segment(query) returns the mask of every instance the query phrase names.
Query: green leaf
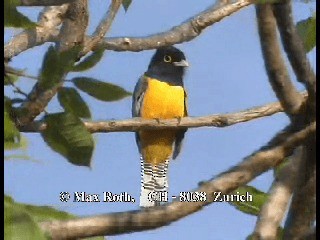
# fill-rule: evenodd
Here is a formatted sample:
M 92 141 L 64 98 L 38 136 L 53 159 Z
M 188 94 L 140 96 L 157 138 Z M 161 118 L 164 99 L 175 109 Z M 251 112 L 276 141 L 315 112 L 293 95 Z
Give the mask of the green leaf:
M 4 155 L 4 159 L 5 161 L 20 160 L 29 160 L 27 161 L 31 160 L 30 156 L 25 155 L 11 154 L 13 155 L 5 156 Z
M 79 117 L 86 118 L 91 118 L 91 114 L 89 109 L 85 102 L 80 95 L 76 89 L 67 87 L 64 87 L 59 89 L 58 94 L 58 99 L 60 103 L 65 110 L 66 112 L 70 112 Z
M 22 206 L 15 204 L 13 200 L 5 197 L 4 206 L 4 238 L 10 240 L 32 239 L 43 240 L 47 239 L 36 222 L 34 220 L 24 209 Z
M 76 116 L 71 113 L 65 112 L 67 113 L 59 113 L 47 115 L 44 119 L 47 125 L 47 127 L 41 134 L 47 144 L 55 151 L 66 157 L 69 162 L 75 165 L 84 166 L 90 166 L 91 159 L 94 147 L 94 142 L 92 137 L 81 120 Z
M 65 74 L 72 69 L 74 63 L 78 56 L 80 50 L 79 46 L 74 47 L 66 51 L 60 53 L 60 52 L 56 51 L 54 47 L 50 46 L 46 54 L 45 54 L 39 78 L 40 80 L 40 88 L 47 89 L 53 87 L 63 79 Z
M 307 53 L 313 49 L 316 45 L 316 17 L 315 15 L 313 16 L 308 18 L 304 20 L 299 21 L 297 24 L 297 31 L 301 38 L 304 44 L 305 49 Z
M 22 135 L 20 135 L 20 141 L 17 143 L 13 143 L 7 142 L 4 143 L 5 149 L 4 156 L 4 160 L 8 161 L 17 160 L 26 160 L 30 161 L 37 162 L 37 161 L 28 156 L 27 150 L 28 144 L 27 138 Z M 16 149 L 19 148 L 19 153 L 15 152 L 9 152 L 5 150 L 12 150 Z
M 12 99 L 8 98 L 10 97 L 4 96 L 4 111 L 11 112 L 12 110 Z
M 19 76 L 9 73 L 6 73 L 4 77 L 4 85 L 10 85 L 18 80 Z
M 73 66 L 71 71 L 76 72 L 86 71 L 87 70 L 93 67 L 100 61 L 103 56 L 103 54 L 105 50 L 104 48 L 101 48 L 95 51 L 87 57 L 82 61 L 76 65 Z
M 14 150 L 20 148 L 20 144 L 16 142 L 4 141 L 4 149 L 7 150 Z
M 263 205 L 266 201 L 268 197 L 268 194 L 261 191 L 251 186 L 245 185 L 247 186 L 244 186 L 240 187 L 231 193 L 232 194 L 240 194 L 238 195 L 244 194 L 244 195 L 248 193 L 248 194 L 252 195 L 252 201 L 245 201 L 243 202 L 241 201 L 227 202 L 234 206 L 239 210 L 245 213 L 257 216 L 257 214 L 258 216 Z
M 51 207 L 45 206 L 36 206 L 25 204 L 15 202 L 10 196 L 4 195 L 5 215 L 5 239 L 21 239 L 21 235 L 25 239 L 47 239 L 44 234 L 40 231 L 38 224 L 43 221 L 66 220 L 75 218 L 75 216 L 65 212 L 57 210 Z M 12 214 L 14 217 L 18 215 L 19 221 L 20 226 L 14 221 L 12 221 Z M 6 214 L 11 218 L 7 218 L 8 221 L 6 225 Z M 25 235 L 23 231 L 27 230 Z M 28 229 L 24 228 L 28 227 Z
M 99 100 L 104 101 L 116 101 L 124 98 L 131 95 L 131 93 L 126 91 L 126 90 L 118 86 L 113 84 L 100 81 L 92 78 L 83 77 L 73 78 L 72 80 L 76 87 L 85 92 L 91 96 Z
M 102 236 L 97 236 L 99 237 L 93 237 L 85 238 L 82 240 L 104 240 L 106 239 Z
M 21 239 L 21 235 L 25 239 L 49 239 L 49 237 L 45 238 L 42 232 L 38 232 L 37 230 L 40 230 L 38 226 L 39 223 L 44 221 L 65 220 L 73 219 L 76 217 L 74 215 L 61 211 L 60 211 L 48 206 L 35 206 L 27 204 L 18 203 L 13 200 L 10 196 L 4 195 L 5 214 L 5 239 L 11 240 L 12 239 Z M 18 223 L 21 225 L 17 225 L 16 221 L 12 221 L 12 215 L 18 216 L 19 220 Z M 90 240 L 103 240 L 103 237 L 96 237 L 94 238 L 84 238 Z M 28 227 L 26 234 L 20 232 L 25 229 L 25 227 Z M 35 234 L 30 236 L 29 233 Z M 6 220 L 7 216 L 7 222 Z
M 18 139 L 16 142 L 5 141 L 4 144 L 5 151 L 6 150 L 11 150 L 19 148 L 19 150 L 26 150 L 28 145 L 27 138 L 23 137 L 20 133 Z M 29 159 L 28 157 L 24 159 Z
M 12 197 L 5 195 L 4 198 L 4 203 L 10 205 L 15 205 L 16 207 L 21 209 L 27 213 L 29 213 L 36 222 L 48 221 L 53 220 L 66 220 L 75 218 L 75 216 L 71 214 L 61 211 L 60 211 L 48 206 L 37 206 L 26 204 L 18 203 L 13 200 Z
M 4 148 L 7 149 L 12 149 L 20 147 L 20 133 L 16 127 L 14 123 L 11 119 L 9 114 L 5 109 L 4 114 Z
M 15 149 L 21 147 L 21 137 L 20 132 L 19 132 L 11 118 L 13 113 L 12 102 L 12 100 L 6 96 L 4 96 L 4 148 L 7 150 Z
M 124 10 L 127 11 L 132 2 L 132 0 L 123 0 L 122 3 Z
M 33 22 L 28 18 L 19 12 L 18 12 L 16 7 L 17 7 L 20 2 L 19 0 L 4 0 L 4 26 L 7 27 L 23 28 L 27 29 L 32 28 L 36 26 L 36 23 Z
M 48 221 L 59 220 L 66 220 L 70 219 L 75 218 L 74 216 L 68 213 L 54 209 L 54 208 L 47 206 L 36 206 L 28 205 L 24 204 L 26 212 L 27 211 L 32 215 L 36 222 Z

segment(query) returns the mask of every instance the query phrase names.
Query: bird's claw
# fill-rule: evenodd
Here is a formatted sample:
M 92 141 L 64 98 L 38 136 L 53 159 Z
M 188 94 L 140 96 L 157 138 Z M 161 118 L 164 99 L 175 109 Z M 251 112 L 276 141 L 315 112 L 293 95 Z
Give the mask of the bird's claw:
M 154 120 L 156 120 L 159 125 L 160 123 L 160 119 L 158 118 L 154 118 Z
M 180 117 L 174 117 L 177 119 L 178 123 L 178 125 L 180 125 L 182 117 L 178 116 Z

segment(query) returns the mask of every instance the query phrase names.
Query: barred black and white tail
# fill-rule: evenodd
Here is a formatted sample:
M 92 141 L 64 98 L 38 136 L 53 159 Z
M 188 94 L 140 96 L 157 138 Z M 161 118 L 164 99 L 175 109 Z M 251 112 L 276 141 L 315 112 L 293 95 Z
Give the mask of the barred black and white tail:
M 161 202 L 153 201 L 153 197 L 157 195 L 156 194 L 151 194 L 155 192 L 167 191 L 168 189 L 168 179 L 167 172 L 168 168 L 169 160 L 167 160 L 163 163 L 157 164 L 159 165 L 154 166 L 150 163 L 144 162 L 143 158 L 142 157 L 140 158 L 141 162 L 141 184 L 140 203 L 140 207 L 150 207 L 161 204 L 159 203 Z

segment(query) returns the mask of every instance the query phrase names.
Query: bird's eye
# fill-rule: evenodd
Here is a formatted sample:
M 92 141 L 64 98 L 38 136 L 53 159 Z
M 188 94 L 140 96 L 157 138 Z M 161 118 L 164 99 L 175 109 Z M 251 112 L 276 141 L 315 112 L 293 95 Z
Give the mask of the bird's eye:
M 167 63 L 172 61 L 172 60 L 171 56 L 167 55 L 165 55 L 164 58 L 164 62 L 168 62 Z

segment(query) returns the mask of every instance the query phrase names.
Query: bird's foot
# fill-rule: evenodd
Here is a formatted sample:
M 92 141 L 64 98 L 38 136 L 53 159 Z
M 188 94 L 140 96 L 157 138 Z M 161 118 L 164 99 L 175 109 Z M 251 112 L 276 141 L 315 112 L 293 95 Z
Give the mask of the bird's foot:
M 182 117 L 178 116 L 179 117 L 174 117 L 177 119 L 178 123 L 178 125 L 180 125 Z
M 154 120 L 156 120 L 159 125 L 160 123 L 160 119 L 158 118 L 154 118 Z

